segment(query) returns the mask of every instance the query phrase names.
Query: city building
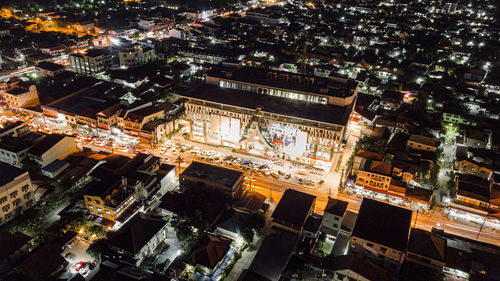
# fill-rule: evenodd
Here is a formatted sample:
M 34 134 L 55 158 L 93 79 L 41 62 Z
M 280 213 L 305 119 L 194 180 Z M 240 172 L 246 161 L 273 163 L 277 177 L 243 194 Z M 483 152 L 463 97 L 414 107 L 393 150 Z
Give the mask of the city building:
M 376 161 L 366 161 L 364 167 L 360 168 L 357 175 L 356 180 L 356 185 L 364 187 L 366 189 L 383 190 L 387 191 L 390 186 L 392 178 L 392 165 L 388 163 L 380 161 L 374 160 Z
M 110 248 L 121 254 L 128 256 L 136 260 L 136 265 L 139 266 L 144 259 L 154 253 L 155 249 L 167 238 L 167 222 L 162 219 L 149 217 L 148 215 L 139 212 L 129 220 L 116 232 L 111 235 L 107 242 Z
M 186 99 L 185 108 L 186 115 L 190 121 L 190 139 L 197 141 L 241 149 L 254 154 L 272 156 L 286 155 L 295 159 L 326 169 L 330 167 L 335 152 L 340 150 L 342 141 L 345 137 L 357 90 L 357 83 L 351 80 L 333 77 L 327 78 L 306 76 L 298 74 L 247 67 L 242 67 L 228 72 L 212 71 L 206 74 L 205 84 L 192 91 L 182 95 Z
M 236 201 L 241 198 L 243 192 L 244 176 L 242 172 L 205 163 L 194 161 L 179 175 L 180 188 L 185 190 L 190 189 L 194 189 L 214 192 L 220 195 L 225 199 L 232 202 Z
M 287 189 L 284 193 L 271 217 L 273 225 L 282 229 L 299 234 L 301 235 L 306 221 L 313 212 L 315 207 L 316 196 L 294 190 L 295 189 Z
M 160 158 L 152 155 L 139 154 L 132 158 L 115 154 L 111 154 L 102 160 L 102 163 L 95 168 L 89 175 L 94 179 L 88 183 L 83 193 L 83 197 L 86 207 L 91 213 L 111 221 L 123 223 L 142 207 L 142 209 L 147 211 L 159 204 L 159 200 L 171 186 L 173 178 L 172 174 L 172 170 L 160 163 Z
M 0 138 L 7 136 L 12 137 L 18 137 L 23 135 L 29 132 L 30 131 L 28 126 L 24 122 L 20 121 L 14 121 L 16 122 L 7 123 L 2 125 L 2 128 L 0 128 Z
M 33 107 L 39 105 L 39 101 L 37 87 L 36 85 L 25 85 L 24 83 L 20 83 L 13 88 L 3 91 L 3 98 L 11 108 L 26 108 Z
M 0 225 L 3 224 L 12 219 L 16 216 L 21 214 L 35 204 L 34 192 L 30 177 L 27 171 L 21 169 L 5 163 L 0 163 Z
M 119 60 L 121 68 L 131 68 L 143 65 L 156 59 L 155 49 L 148 47 L 142 47 L 136 44 L 124 50 L 119 52 Z
M 358 255 L 366 258 L 378 265 L 392 271 L 398 272 L 405 257 L 410 230 L 412 211 L 399 207 L 388 204 L 372 199 L 364 198 L 361 204 L 356 222 L 351 237 L 351 246 L 350 251 Z
M 109 56 L 107 52 L 103 50 L 97 49 L 92 49 L 84 53 L 76 53 L 69 55 L 70 67 L 71 70 L 81 75 L 86 75 L 91 76 L 105 71 L 107 66 L 106 62 L 107 60 L 106 56 Z
M 246 13 L 246 18 L 266 25 L 277 25 L 279 24 L 282 17 L 278 14 L 268 9 L 264 9 L 256 8 L 255 9 L 247 10 Z
M 53 78 L 59 74 L 65 71 L 65 67 L 62 65 L 48 61 L 42 61 L 35 66 L 35 70 L 36 70 L 38 74 L 44 77 L 51 77 Z
M 29 133 L 23 136 L 15 137 L 5 136 L 1 138 L 0 143 L 0 161 L 21 168 L 22 166 L 22 161 L 28 157 L 28 152 L 33 146 L 44 138 L 44 135 L 36 133 Z
M 75 140 L 75 138 L 67 136 L 61 135 L 50 134 L 45 136 L 42 140 L 32 147 L 27 153 L 29 159 L 35 162 L 39 167 L 43 168 L 57 159 L 62 159 L 72 153 L 77 151 Z

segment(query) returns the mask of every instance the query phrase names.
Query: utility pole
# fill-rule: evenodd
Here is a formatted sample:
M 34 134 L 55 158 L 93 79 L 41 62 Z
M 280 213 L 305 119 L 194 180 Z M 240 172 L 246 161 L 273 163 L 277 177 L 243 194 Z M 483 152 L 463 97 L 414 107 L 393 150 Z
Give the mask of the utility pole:
M 416 216 L 413 227 L 415 228 L 419 213 L 420 209 L 418 209 L 416 215 Z
M 486 221 L 486 217 L 484 217 L 483 222 L 481 225 L 476 237 L 476 240 L 478 240 L 480 234 Z

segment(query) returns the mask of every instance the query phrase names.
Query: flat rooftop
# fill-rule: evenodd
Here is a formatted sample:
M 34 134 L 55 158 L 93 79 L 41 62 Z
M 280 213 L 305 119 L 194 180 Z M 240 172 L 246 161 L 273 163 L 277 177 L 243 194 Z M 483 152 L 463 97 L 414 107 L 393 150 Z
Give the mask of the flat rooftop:
M 329 104 L 321 104 L 290 100 L 290 99 L 243 91 L 219 87 L 211 85 L 204 84 L 189 93 L 181 95 L 185 98 L 217 103 L 236 107 L 245 108 L 252 110 L 259 108 L 264 112 L 299 118 L 319 122 L 337 125 L 346 126 L 353 107 L 342 107 Z
M 400 251 L 406 251 L 408 240 L 412 215 L 412 211 L 375 200 L 367 198 L 364 198 L 361 205 L 352 235 L 353 236 L 391 248 Z
M 0 186 L 5 186 L 3 185 L 7 184 L 13 180 L 27 171 L 24 170 L 11 165 L 3 162 L 0 162 Z
M 358 83 L 348 79 L 340 79 L 338 80 L 314 76 L 308 76 L 289 72 L 272 70 L 252 67 L 242 67 L 241 69 L 228 73 L 223 71 L 215 70 L 207 72 L 207 76 L 215 77 L 225 80 L 242 82 L 246 83 L 266 86 L 270 87 L 315 94 L 319 95 L 345 98 L 353 95 Z
M 300 228 L 304 225 L 309 213 L 315 202 L 316 196 L 301 192 L 291 189 L 287 189 L 280 200 L 275 210 L 272 215 L 272 219 L 280 221 L 291 224 Z
M 228 187 L 233 187 L 239 179 L 243 176 L 242 172 L 213 165 L 195 161 L 193 161 L 188 167 L 181 175 L 181 177 L 190 177 L 214 183 L 215 184 L 221 184 Z

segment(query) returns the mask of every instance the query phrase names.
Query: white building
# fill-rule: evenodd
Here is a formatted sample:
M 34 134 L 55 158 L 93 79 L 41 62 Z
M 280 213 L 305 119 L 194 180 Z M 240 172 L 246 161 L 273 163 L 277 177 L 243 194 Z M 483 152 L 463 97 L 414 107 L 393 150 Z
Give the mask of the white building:
M 120 68 L 127 68 L 136 67 L 147 63 L 155 60 L 156 58 L 155 49 L 148 47 L 142 47 L 138 45 L 135 45 L 123 51 L 120 51 L 119 54 Z

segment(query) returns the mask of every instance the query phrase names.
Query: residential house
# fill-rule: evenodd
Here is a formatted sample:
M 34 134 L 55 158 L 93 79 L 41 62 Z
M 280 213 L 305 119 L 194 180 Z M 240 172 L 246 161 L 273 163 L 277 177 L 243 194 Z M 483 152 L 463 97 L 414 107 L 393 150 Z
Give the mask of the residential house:
M 465 143 L 468 147 L 477 148 L 487 148 L 487 146 L 489 142 L 489 136 L 484 130 L 476 129 L 472 129 L 470 128 L 465 130 Z
M 361 205 L 351 238 L 351 251 L 359 256 L 366 258 L 379 265 L 389 270 L 398 272 L 404 260 L 406 253 L 412 215 L 412 211 L 372 199 L 364 198 Z
M 384 109 L 391 110 L 397 110 L 403 104 L 404 98 L 404 93 L 397 91 L 395 91 L 385 90 L 382 94 L 380 102 L 380 107 L 381 105 Z
M 59 272 L 63 271 L 68 262 L 61 254 L 62 250 L 59 246 L 53 243 L 48 243 L 34 251 L 31 255 L 22 261 L 14 270 L 23 274 L 30 278 L 30 280 L 45 281 L 54 280 Z
M 359 150 L 355 155 L 352 167 L 352 174 L 357 174 L 360 168 L 365 166 L 365 163 L 369 160 L 383 161 L 383 156 L 382 154 L 364 150 Z
M 32 207 L 35 203 L 33 186 L 28 172 L 24 170 L 5 163 L 0 163 L 0 225 L 3 224 Z
M 434 233 L 421 229 L 413 228 L 412 227 L 408 244 L 408 249 L 406 255 L 406 260 L 415 263 L 434 269 L 442 270 L 446 262 L 446 258 L 447 240 Z
M 338 199 L 329 198 L 326 206 L 324 210 L 322 227 L 321 231 L 333 236 L 337 236 L 341 230 L 342 226 L 342 221 L 347 211 L 348 203 L 347 201 L 343 201 Z
M 306 221 L 313 212 L 315 207 L 316 197 L 312 195 L 291 189 L 286 189 L 271 217 L 273 225 L 284 230 L 299 234 L 301 235 Z
M 117 231 L 111 235 L 107 242 L 108 246 L 119 253 L 133 258 L 136 262 L 137 267 L 147 257 L 151 255 L 155 250 L 167 237 L 167 223 L 164 219 L 150 217 L 143 213 L 138 213 L 129 220 Z
M 232 257 L 235 252 L 231 245 L 234 241 L 224 236 L 209 234 L 211 233 L 205 233 L 191 251 L 188 256 L 186 261 L 187 267 L 191 266 L 198 272 L 206 276 L 219 275 L 225 260 Z
M 407 141 L 407 149 L 422 150 L 435 152 L 436 151 L 439 144 L 437 141 L 432 138 L 419 135 L 412 134 L 408 140 Z
M 391 182 L 392 176 L 392 165 L 388 163 L 380 161 L 374 160 L 369 160 L 371 161 L 366 161 L 364 166 L 359 169 L 356 180 L 356 185 L 363 187 L 370 190 L 388 190 Z
M 325 272 L 329 279 L 329 280 L 340 281 L 349 281 L 353 280 L 362 281 L 388 281 L 392 280 L 391 276 L 388 271 L 367 260 L 351 254 L 350 254 L 328 259 L 324 266 Z
M 277 281 L 279 280 L 289 261 L 296 249 L 300 236 L 296 233 L 283 230 L 265 236 L 259 249 L 249 267 L 249 270 L 271 281 Z
M 16 261 L 23 255 L 29 252 L 32 245 L 31 244 L 32 237 L 31 237 L 20 232 L 11 233 L 2 231 L 0 231 L 0 247 L 3 251 L 0 251 L 0 271 L 6 269 L 11 263 Z

